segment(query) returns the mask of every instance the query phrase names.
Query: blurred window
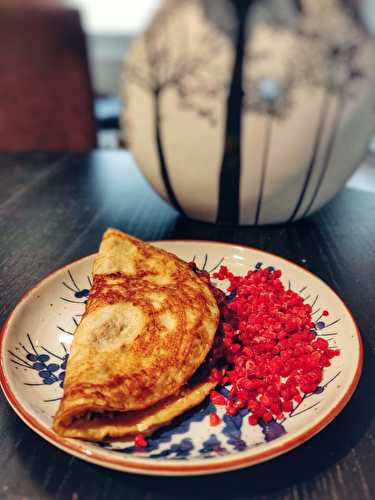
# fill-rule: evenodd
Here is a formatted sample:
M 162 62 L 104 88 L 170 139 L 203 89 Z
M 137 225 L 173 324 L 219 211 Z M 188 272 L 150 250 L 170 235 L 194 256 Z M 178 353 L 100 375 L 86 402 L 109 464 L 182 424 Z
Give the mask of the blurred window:
M 116 147 L 119 142 L 119 120 L 122 104 L 118 97 L 119 93 L 119 87 L 123 65 L 131 40 L 135 35 L 143 30 L 160 3 L 160 0 L 65 0 L 64 3 L 79 10 L 83 26 L 86 33 L 91 75 L 96 96 L 95 103 L 95 114 L 97 122 L 99 147 L 110 148 Z
M 160 2 L 160 0 L 127 0 L 123 1 L 119 0 L 67 0 L 67 3 L 78 8 L 81 12 L 84 27 L 88 33 L 108 33 L 133 34 L 142 30 L 150 17 Z

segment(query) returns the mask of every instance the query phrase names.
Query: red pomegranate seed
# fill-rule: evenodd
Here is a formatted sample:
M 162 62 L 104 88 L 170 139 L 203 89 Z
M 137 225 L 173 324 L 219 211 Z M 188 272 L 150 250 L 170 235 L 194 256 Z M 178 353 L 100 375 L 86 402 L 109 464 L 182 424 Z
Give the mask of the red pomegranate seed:
M 328 344 L 329 345 L 327 340 L 322 338 L 318 338 L 315 342 L 313 342 L 312 346 L 317 348 L 318 349 L 325 350 L 328 348 Z
M 291 401 L 290 400 L 288 401 L 284 401 L 282 404 L 282 410 L 285 412 L 291 412 L 293 410 L 293 406 Z
M 273 403 L 270 408 L 271 412 L 276 415 L 280 414 L 280 406 L 278 401 L 277 403 Z
M 302 402 L 302 396 L 299 394 L 295 394 L 293 398 L 298 404 Z
M 272 405 L 272 401 L 268 396 L 264 395 L 262 397 L 261 395 L 260 401 L 264 406 L 269 407 Z
M 269 423 L 273 418 L 272 414 L 269 412 L 265 412 L 263 415 L 263 420 L 267 423 Z
M 258 407 L 259 403 L 258 405 L 257 401 L 253 400 L 249 400 L 248 403 L 248 409 L 252 411 L 256 411 L 254 410 Z
M 251 415 L 248 417 L 248 421 L 250 425 L 254 425 L 253 426 L 258 424 L 258 420 L 259 420 L 257 416 L 253 415 Z
M 236 407 L 234 405 L 230 400 L 227 400 L 225 407 L 227 414 L 231 416 L 235 416 L 236 415 L 238 411 Z
M 220 424 L 221 420 L 217 413 L 211 412 L 209 415 L 209 419 L 211 427 L 212 426 L 216 426 Z
M 328 349 L 326 352 L 326 356 L 330 359 L 334 357 L 335 356 L 339 356 L 340 354 L 340 350 L 338 350 Z
M 217 391 L 211 391 L 211 400 L 213 404 L 225 406 L 227 414 L 234 416 L 241 409 L 247 407 L 251 413 L 248 419 L 250 425 L 256 425 L 261 417 L 267 423 L 274 418 L 280 421 L 284 418 L 284 414 L 293 411 L 294 402 L 298 404 L 303 400 L 303 395 L 314 392 L 322 380 L 324 367 L 330 366 L 332 359 L 340 354 L 339 350 L 330 348 L 327 340 L 315 334 L 315 323 L 312 319 L 312 307 L 297 293 L 292 290 L 286 290 L 280 280 L 281 271 L 259 266 L 256 270 L 250 271 L 243 277 L 235 276 L 223 265 L 212 277 L 230 282 L 226 293 L 235 291 L 235 295 L 228 304 L 225 295 L 212 285 L 207 272 L 200 275 L 210 286 L 219 306 L 221 315 L 220 328 L 215 340 L 211 358 L 213 362 L 210 379 L 220 385 L 231 384 L 228 400 Z M 322 316 L 328 316 L 329 312 L 323 309 Z M 220 369 L 214 364 L 219 362 Z
M 315 391 L 317 387 L 317 384 L 301 384 L 301 391 L 305 393 L 310 393 Z
M 231 352 L 235 353 L 241 350 L 241 346 L 240 345 L 236 343 L 232 343 L 229 348 L 230 348 Z
M 216 391 L 211 391 L 210 396 L 210 397 L 212 404 L 220 406 L 222 405 L 223 406 L 225 405 L 227 400 L 226 399 L 223 395 Z
M 134 443 L 135 447 L 140 448 L 145 448 L 148 446 L 148 442 L 147 441 L 142 434 L 137 434 L 134 439 Z
M 222 375 L 218 369 L 217 368 L 213 368 L 211 371 L 210 375 L 210 379 L 214 382 L 216 382 L 220 383 L 222 380 Z

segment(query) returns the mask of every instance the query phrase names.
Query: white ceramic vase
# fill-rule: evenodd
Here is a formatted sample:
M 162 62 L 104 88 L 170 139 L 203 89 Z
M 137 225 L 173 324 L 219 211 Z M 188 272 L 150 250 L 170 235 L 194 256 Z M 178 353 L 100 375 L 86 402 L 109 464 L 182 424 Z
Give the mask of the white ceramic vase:
M 358 21 L 360 14 L 347 0 L 166 0 L 146 30 L 135 42 L 128 56 L 122 84 L 124 102 L 123 127 L 125 139 L 144 174 L 156 191 L 182 213 L 192 218 L 210 222 L 253 225 L 293 221 L 313 213 L 331 199 L 342 187 L 362 158 L 375 128 L 375 54 L 373 42 L 368 32 Z

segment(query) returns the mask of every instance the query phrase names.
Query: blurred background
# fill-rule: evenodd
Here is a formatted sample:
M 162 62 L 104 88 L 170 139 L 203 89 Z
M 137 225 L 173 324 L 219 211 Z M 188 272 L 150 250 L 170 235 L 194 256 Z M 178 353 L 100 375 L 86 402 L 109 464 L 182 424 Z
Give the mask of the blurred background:
M 0 0 L 0 150 L 13 151 L 48 150 L 71 151 L 86 151 L 96 148 L 115 148 L 127 146 L 121 140 L 119 130 L 119 118 L 122 104 L 119 98 L 120 75 L 129 46 L 133 38 L 143 30 L 162 0 L 142 0 L 122 2 L 118 0 Z M 370 23 L 375 24 L 375 9 L 372 0 L 362 0 L 363 8 Z M 369 190 L 367 177 L 362 178 L 361 170 L 350 182 Z M 375 147 L 375 142 L 371 147 L 364 168 L 373 170 L 372 164 Z
M 88 50 L 95 90 L 98 94 L 116 94 L 118 89 L 121 67 L 126 51 L 132 38 L 143 30 L 160 3 L 160 0 L 143 0 L 123 2 L 116 0 L 97 1 L 93 0 L 68 0 L 66 4 L 76 8 L 80 11 L 82 24 L 87 38 Z
M 104 148 L 116 148 L 119 144 L 119 124 L 120 102 L 118 96 L 121 70 L 131 39 L 143 29 L 159 4 L 159 0 L 144 0 L 122 2 L 115 0 L 0 0 L 0 150 L 14 151 L 45 150 L 61 150 L 84 151 L 97 147 Z M 59 115 L 59 123 L 52 122 L 51 116 Z
M 122 2 L 118 0 L 108 0 L 104 1 L 92 0 L 66 0 L 66 4 L 79 10 L 82 24 L 86 37 L 90 69 L 96 100 L 95 110 L 100 126 L 98 133 L 98 146 L 106 148 L 116 147 L 119 141 L 118 132 L 118 117 L 121 105 L 118 95 L 123 62 L 131 41 L 137 34 L 141 33 L 160 4 L 160 0 L 143 0 Z

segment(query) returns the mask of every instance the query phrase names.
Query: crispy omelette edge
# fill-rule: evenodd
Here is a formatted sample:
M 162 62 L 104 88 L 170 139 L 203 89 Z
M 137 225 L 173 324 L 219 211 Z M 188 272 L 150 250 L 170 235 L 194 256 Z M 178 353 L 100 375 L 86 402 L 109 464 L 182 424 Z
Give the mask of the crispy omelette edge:
M 186 389 L 183 386 L 189 379 L 192 373 L 181 384 L 179 390 L 173 394 L 169 394 L 167 398 L 152 403 L 139 410 L 140 415 L 149 409 L 151 411 L 151 419 L 154 423 L 150 425 L 153 429 L 166 424 L 177 415 L 198 404 L 203 400 L 215 384 L 207 381 L 197 385 L 197 391 L 194 396 L 194 387 Z M 87 431 L 91 424 L 86 424 L 78 430 L 78 423 L 82 421 L 86 422 L 85 415 L 89 412 L 99 412 L 103 413 L 117 411 L 110 407 L 96 406 L 83 404 L 70 408 L 65 412 L 61 412 L 62 406 L 61 403 L 59 409 L 54 419 L 53 427 L 56 432 L 63 435 L 73 437 L 79 437 L 84 439 L 95 440 L 103 439 L 103 435 L 118 437 L 119 432 L 113 431 L 114 420 L 111 421 L 111 429 L 106 431 L 103 426 L 103 432 L 96 433 Z M 129 241 L 137 247 L 138 251 L 149 247 L 158 252 L 179 263 L 178 267 L 182 265 L 196 280 L 197 276 L 189 267 L 187 263 L 165 250 L 159 249 L 125 234 L 117 230 L 108 229 L 103 237 L 102 242 L 111 237 L 123 238 Z M 203 281 L 199 281 L 200 285 L 210 297 L 212 302 L 217 307 L 215 299 L 210 289 Z M 181 391 L 187 397 L 186 404 L 175 404 L 176 400 L 181 399 L 179 395 Z M 212 335 L 211 343 L 208 345 L 202 362 L 211 348 L 215 334 Z M 129 434 L 129 426 L 123 426 L 123 431 L 119 435 L 124 435 Z M 131 413 L 135 419 L 140 418 L 136 415 L 138 411 L 124 412 L 124 414 Z M 217 308 L 215 332 L 219 321 L 219 312 Z M 89 301 L 82 319 L 89 313 Z M 156 407 L 161 404 L 167 410 L 159 411 Z M 206 387 L 207 391 L 202 391 L 202 387 Z M 75 421 L 71 422 L 74 417 L 78 417 Z M 148 414 L 148 420 L 150 423 L 150 414 Z M 94 437 L 99 434 L 101 437 Z M 139 254 L 143 254 L 142 250 Z M 154 418 L 152 416 L 155 411 Z M 76 428 L 75 432 L 72 428 Z M 164 417 L 165 422 L 162 421 Z

